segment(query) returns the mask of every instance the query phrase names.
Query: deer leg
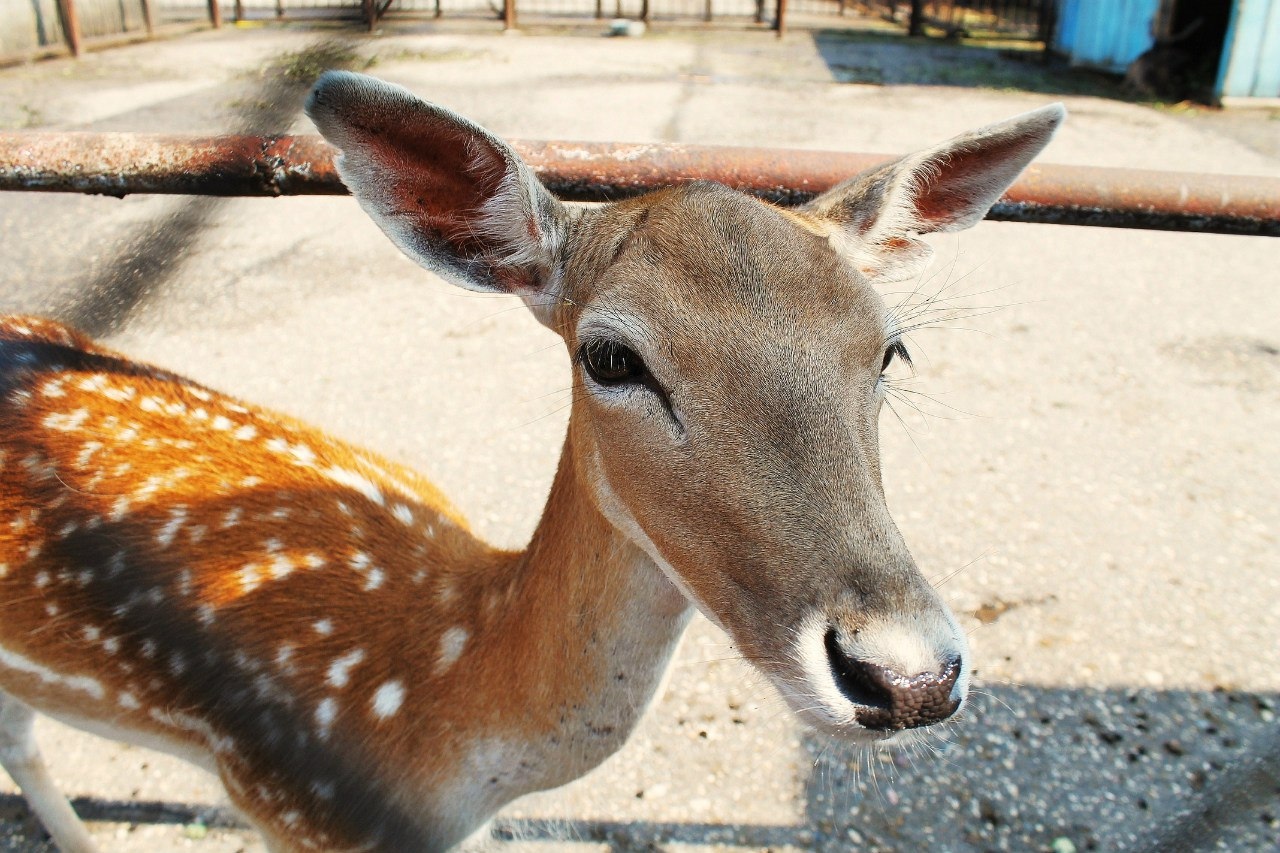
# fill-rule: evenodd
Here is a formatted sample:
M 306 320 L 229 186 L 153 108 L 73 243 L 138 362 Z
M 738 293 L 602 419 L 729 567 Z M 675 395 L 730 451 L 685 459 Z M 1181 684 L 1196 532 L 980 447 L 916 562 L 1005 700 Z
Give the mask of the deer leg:
M 35 711 L 18 700 L 0 691 L 0 764 L 22 791 L 30 807 L 62 853 L 96 853 L 96 848 L 86 828 L 55 784 L 35 741 L 33 730 Z

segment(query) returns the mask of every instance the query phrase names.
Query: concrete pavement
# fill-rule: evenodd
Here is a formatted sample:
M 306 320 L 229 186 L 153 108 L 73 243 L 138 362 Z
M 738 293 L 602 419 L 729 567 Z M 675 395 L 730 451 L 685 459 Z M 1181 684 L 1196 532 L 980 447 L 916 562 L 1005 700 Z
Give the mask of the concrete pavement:
M 913 751 L 855 755 L 804 732 L 718 631 L 700 620 L 687 637 L 667 693 L 626 748 L 584 781 L 516 803 L 498 820 L 496 850 L 956 850 L 1271 849 L 1280 847 L 1280 737 L 1275 721 L 1280 684 L 1279 435 L 1280 431 L 1280 244 L 1270 239 L 989 223 L 934 240 L 940 255 L 922 292 L 956 298 L 958 319 L 916 334 L 919 375 L 881 430 L 889 504 L 918 560 L 965 622 L 979 660 L 979 694 L 968 717 Z M 64 312 L 92 304 L 113 346 L 302 418 L 426 471 L 493 542 L 521 545 L 536 521 L 563 435 L 569 366 L 562 347 L 512 300 L 455 291 L 401 257 L 349 199 L 110 199 L 0 195 L 0 308 Z M 865 63 L 874 47 L 854 41 L 836 51 L 797 31 L 780 44 L 764 33 L 679 30 L 619 41 L 564 30 L 513 36 L 417 25 L 347 40 L 350 62 L 467 114 L 500 134 L 536 138 L 699 142 L 904 152 L 1054 99 L 1053 95 L 981 88 L 844 84 L 837 66 Z M 0 71 L 0 123 L 72 129 L 309 131 L 292 88 L 270 88 L 261 69 L 294 63 L 324 31 L 294 27 L 210 33 Z M 45 724 L 40 735 L 65 791 L 78 798 L 105 850 L 262 850 L 254 835 L 225 823 L 215 782 L 178 762 Z M 1210 115 L 1189 116 L 1093 95 L 1068 95 L 1069 123 L 1042 158 L 1048 162 L 1280 175 L 1280 154 Z M 44 850 L 16 799 L 0 799 L 0 850 Z

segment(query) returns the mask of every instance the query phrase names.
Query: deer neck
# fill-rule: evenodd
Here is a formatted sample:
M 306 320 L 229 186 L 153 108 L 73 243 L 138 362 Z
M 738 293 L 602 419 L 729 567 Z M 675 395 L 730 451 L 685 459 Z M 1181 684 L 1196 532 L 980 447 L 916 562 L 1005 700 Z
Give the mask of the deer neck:
M 692 607 L 651 559 L 599 513 L 591 487 L 577 466 L 574 430 L 572 424 L 543 516 L 526 551 L 496 555 L 498 564 L 476 574 L 476 601 L 482 601 L 476 652 L 484 662 L 468 713 L 487 722 L 470 740 L 456 778 L 485 783 L 498 779 L 488 790 L 468 790 L 492 809 L 526 792 L 562 785 L 595 767 L 623 744 L 661 688 L 669 664 L 691 615 Z

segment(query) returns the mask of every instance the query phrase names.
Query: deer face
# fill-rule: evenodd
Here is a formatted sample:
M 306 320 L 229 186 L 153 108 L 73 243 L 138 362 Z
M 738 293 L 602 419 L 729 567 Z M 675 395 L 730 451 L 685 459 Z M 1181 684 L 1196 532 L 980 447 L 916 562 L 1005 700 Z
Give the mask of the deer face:
M 795 212 L 782 211 L 715 184 L 694 184 L 596 210 L 572 214 L 550 195 L 509 147 L 470 122 L 392 86 L 351 74 L 330 73 L 315 87 L 307 110 L 326 137 L 343 149 L 342 176 L 364 207 L 406 253 L 465 288 L 516 293 L 567 342 L 576 384 L 569 443 L 602 513 L 739 645 L 807 720 L 830 732 L 868 741 L 947 718 L 965 701 L 970 667 L 962 632 L 920 574 L 887 511 L 881 483 L 877 428 L 884 366 L 901 347 L 873 285 L 908 278 L 923 270 L 931 251 L 916 235 L 974 225 L 1050 138 L 1064 114 L 1052 106 L 972 133 L 857 176 Z
M 575 255 L 564 273 L 565 305 L 557 319 L 574 363 L 576 395 L 573 428 L 585 473 L 606 516 L 644 549 L 702 611 L 726 630 L 751 662 L 768 674 L 804 719 L 826 730 L 861 737 L 934 721 L 954 711 L 965 696 L 968 668 L 963 635 L 919 573 L 887 510 L 881 486 L 877 426 L 883 396 L 882 369 L 898 345 L 881 298 L 817 225 L 713 184 L 701 184 L 587 215 L 579 226 L 590 251 Z M 920 681 L 913 691 L 895 691 L 885 672 Z

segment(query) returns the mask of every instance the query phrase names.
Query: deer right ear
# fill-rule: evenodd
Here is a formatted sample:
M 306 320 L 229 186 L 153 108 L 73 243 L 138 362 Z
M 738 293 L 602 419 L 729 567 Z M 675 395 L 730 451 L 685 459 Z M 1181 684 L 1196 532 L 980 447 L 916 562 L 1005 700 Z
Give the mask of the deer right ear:
M 365 210 L 402 251 L 425 267 L 468 289 L 520 294 L 544 323 L 548 320 L 570 219 L 567 209 L 549 193 L 510 147 L 477 125 L 445 109 L 425 102 L 398 86 L 351 72 L 329 71 L 318 80 L 306 102 L 306 112 L 326 139 L 343 152 L 337 163 L 341 178 Z
M 1067 113 L 1061 104 L 1053 104 L 968 133 L 935 147 L 867 171 L 818 196 L 799 210 L 831 225 L 836 244 L 863 274 L 874 281 L 899 281 L 924 271 L 933 249 L 913 235 L 966 229 L 977 223 L 1036 155 L 1048 144 Z

